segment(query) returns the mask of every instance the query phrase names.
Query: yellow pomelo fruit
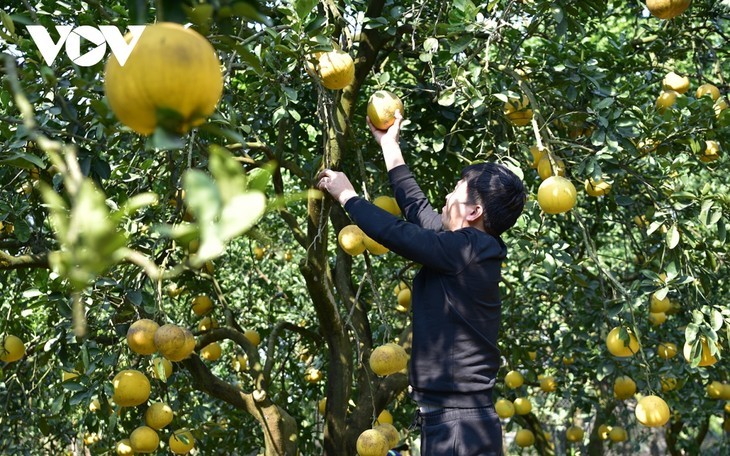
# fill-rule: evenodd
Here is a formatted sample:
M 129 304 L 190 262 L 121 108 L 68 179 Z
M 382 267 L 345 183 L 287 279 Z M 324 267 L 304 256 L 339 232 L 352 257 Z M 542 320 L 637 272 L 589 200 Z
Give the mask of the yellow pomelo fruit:
M 540 387 L 542 391 L 547 393 L 556 391 L 557 387 L 557 382 L 553 376 L 545 376 L 540 379 L 539 384 L 540 382 Z
M 152 453 L 159 447 L 159 436 L 155 430 L 147 426 L 139 426 L 131 433 L 129 438 L 131 446 L 136 453 Z
M 701 338 L 701 359 L 698 366 L 702 367 L 711 366 L 717 362 L 717 358 L 711 354 L 710 348 L 705 338 Z M 691 362 L 691 357 L 692 345 L 687 343 L 683 347 L 683 354 L 685 358 L 688 362 Z
M 260 344 L 261 340 L 260 334 L 255 330 L 251 329 L 249 329 L 244 331 L 244 336 L 252 345 L 257 346 Z
M 529 108 L 529 99 L 523 95 L 522 99 L 516 98 L 509 98 L 503 107 L 503 113 L 512 124 L 516 126 L 523 126 L 527 125 L 531 122 L 533 115 L 533 110 Z
M 661 376 L 660 379 L 660 383 L 662 391 L 666 392 L 675 390 L 676 388 L 678 383 L 676 378 L 670 377 L 665 377 Z
M 515 389 L 520 387 L 524 382 L 524 378 L 522 374 L 518 371 L 513 370 L 508 372 L 505 376 L 505 385 L 511 389 Z
M 170 450 L 175 454 L 186 454 L 194 448 L 195 444 L 195 440 L 190 430 L 183 428 L 174 432 L 170 437 L 168 442 Z
M 358 456 L 385 456 L 389 450 L 387 437 L 377 430 L 373 429 L 368 429 L 359 435 L 356 445 Z
M 504 398 L 500 398 L 495 404 L 495 408 L 496 412 L 501 419 L 506 419 L 512 417 L 515 413 L 515 408 L 513 403 L 509 400 Z
M 655 313 L 663 312 L 667 312 L 672 306 L 669 298 L 666 296 L 662 299 L 658 299 L 655 294 L 652 294 L 650 301 L 650 312 Z
M 396 309 L 402 312 L 408 312 L 411 306 L 412 295 L 410 290 L 406 288 L 400 291 L 397 296 L 397 301 L 398 305 Z
M 186 329 L 173 324 L 165 324 L 155 332 L 154 341 L 160 353 L 168 360 L 178 362 L 190 356 L 195 348 L 195 341 L 194 337 L 190 331 Z
M 143 355 L 149 355 L 155 353 L 157 349 L 154 343 L 154 334 L 160 326 L 155 321 L 148 319 L 141 319 L 131 324 L 128 330 L 126 338 L 130 349 L 136 353 Z
M 0 361 L 8 363 L 17 361 L 23 357 L 25 353 L 25 347 L 23 341 L 15 335 L 7 335 L 2 338 L 2 344 L 0 344 Z
M 398 431 L 392 424 L 387 423 L 383 424 L 378 424 L 372 428 L 385 436 L 388 444 L 388 448 L 395 448 L 400 440 L 400 436 Z
M 665 322 L 666 322 L 667 318 L 667 317 L 666 313 L 662 312 L 651 312 L 649 315 L 649 322 L 654 326 L 659 326 Z
M 641 398 L 638 402 L 635 409 L 635 415 L 638 421 L 645 426 L 650 427 L 658 427 L 666 424 L 670 416 L 670 411 L 668 406 L 665 401 L 657 396 L 651 395 Z
M 528 356 L 531 361 L 535 361 L 537 357 L 537 351 L 528 351 Z
M 211 299 L 207 296 L 203 295 L 199 295 L 194 298 L 192 302 L 192 309 L 194 313 L 198 316 L 202 316 L 207 314 L 212 311 L 213 307 L 213 303 Z
M 395 110 L 400 111 L 401 115 L 404 115 L 404 106 L 399 97 L 390 91 L 382 90 L 378 90 L 372 94 L 368 101 L 367 110 L 367 115 L 374 127 L 380 130 L 387 130 L 395 121 Z
M 113 397 L 114 402 L 120 406 L 125 407 L 130 407 L 140 405 L 148 400 L 151 390 L 151 386 L 149 381 L 143 373 L 132 369 L 119 372 L 113 379 L 113 386 L 114 390 Z
M 153 378 L 156 378 L 160 380 L 165 381 L 170 377 L 173 371 L 173 367 L 171 362 L 165 358 L 154 358 L 152 362 L 151 373 Z M 160 371 L 164 372 L 164 376 L 160 375 Z
M 554 175 L 563 176 L 565 175 L 566 168 L 563 160 L 553 155 L 547 153 L 538 161 L 537 167 L 538 175 L 544 180 Z M 552 157 L 555 163 L 555 169 L 550 161 L 550 157 Z
M 570 442 L 579 442 L 583 440 L 584 434 L 584 430 L 577 426 L 570 426 L 566 431 L 566 439 Z
M 515 413 L 519 415 L 526 415 L 530 413 L 532 409 L 531 401 L 525 397 L 518 397 L 513 402 L 515 409 Z
M 374 255 L 382 255 L 390 251 L 388 248 L 380 244 L 368 236 L 366 234 L 363 238 L 363 244 L 370 253 Z
M 624 400 L 629 398 L 633 396 L 636 392 L 636 384 L 630 377 L 626 376 L 620 376 L 615 379 L 613 388 L 615 397 L 620 400 Z
M 720 96 L 720 91 L 715 85 L 708 83 L 700 85 L 696 92 L 696 98 L 700 98 L 708 94 L 710 95 L 713 101 L 717 101 Z
M 599 427 L 598 432 L 599 437 L 601 440 L 605 440 L 609 438 L 609 434 L 612 427 L 605 424 L 601 424 Z
M 131 443 L 129 439 L 122 439 L 116 443 L 115 447 L 117 456 L 130 456 L 134 455 L 134 451 L 132 447 L 131 448 Z
M 93 398 L 89 405 L 89 411 L 94 412 L 95 412 L 101 409 L 101 403 L 98 398 Z
M 177 133 L 185 133 L 192 128 L 203 123 L 208 116 L 212 114 L 222 94 L 223 82 L 221 66 L 215 51 L 207 39 L 194 30 L 176 23 L 160 22 L 146 27 L 124 65 L 120 66 L 113 54 L 105 66 L 104 89 L 112 111 L 122 123 L 142 135 L 151 135 L 159 125 Z M 125 38 L 129 43 L 133 37 L 129 34 Z
M 373 204 L 396 216 L 401 216 L 401 211 L 394 197 L 384 196 L 377 196 L 373 201 Z
M 638 341 L 631 330 L 625 327 L 625 331 L 628 332 L 629 342 L 627 345 L 620 337 L 621 329 L 620 327 L 614 327 L 609 333 L 606 339 L 606 344 L 609 352 L 613 355 L 619 357 L 626 357 L 633 356 L 639 349 L 639 345 Z
M 233 358 L 231 365 L 234 371 L 238 372 L 242 372 L 248 370 L 248 361 L 246 355 L 238 355 Z
M 718 142 L 714 140 L 706 140 L 705 143 L 705 148 L 700 156 L 700 160 L 706 163 L 714 161 L 719 159 L 720 146 Z
M 207 316 L 202 319 L 201 320 L 198 325 L 198 330 L 202 332 L 209 331 L 214 328 L 218 328 L 219 326 L 218 322 L 212 317 L 208 316 Z
M 129 439 L 123 439 L 118 441 L 115 446 L 117 456 L 130 456 L 135 454 L 135 453 L 132 447 Z
M 677 347 L 675 343 L 669 342 L 663 342 L 658 345 L 657 352 L 658 356 L 664 359 L 670 359 L 677 355 Z
M 392 414 L 387 410 L 385 409 L 381 411 L 376 420 L 376 424 L 393 424 L 393 419 Z
M 328 52 L 324 52 L 320 54 L 317 60 L 317 69 L 322 85 L 328 89 L 333 90 L 339 90 L 344 88 L 351 84 L 354 80 L 355 72 L 354 62 L 351 56 L 346 52 L 339 50 L 333 50 Z
M 401 281 L 394 287 L 393 293 L 396 297 L 400 292 L 401 291 L 405 289 L 408 289 L 408 285 L 405 282 Z
M 730 384 L 726 383 L 722 383 L 722 387 L 720 399 L 727 401 L 730 401 Z M 726 409 L 727 407 L 729 404 L 726 404 Z
M 718 118 L 720 116 L 721 112 L 728 108 L 728 103 L 725 98 L 720 98 L 714 103 L 713 108 L 715 114 Z
M 369 363 L 371 368 L 376 375 L 383 376 L 391 375 L 404 369 L 407 366 L 408 356 L 403 347 L 394 343 L 388 343 L 374 349 L 370 356 Z
M 622 426 L 616 426 L 611 428 L 608 435 L 609 439 L 614 442 L 621 442 L 627 440 L 627 432 Z
M 597 181 L 596 181 L 591 178 L 586 179 L 584 187 L 586 192 L 589 195 L 595 197 L 603 196 L 609 193 L 611 189 L 611 184 L 602 179 Z
M 350 255 L 353 256 L 359 255 L 365 251 L 366 247 L 364 243 L 365 234 L 357 225 L 351 224 L 353 225 L 348 225 L 341 229 L 338 235 L 338 240 L 339 244 L 344 251 Z
M 317 368 L 309 367 L 305 372 L 304 377 L 307 382 L 312 384 L 317 383 L 323 379 L 323 372 Z
M 679 94 L 673 90 L 663 90 L 657 98 L 656 103 L 656 107 L 660 112 L 674 105 Z
M 689 78 L 685 76 L 681 76 L 673 72 L 669 72 L 665 77 L 662 82 L 663 89 L 668 90 L 672 90 L 680 94 L 684 94 L 688 91 L 690 84 Z
M 326 399 L 326 397 L 321 399 L 318 402 L 317 409 L 320 415 L 324 415 L 326 410 L 327 397 Z
M 658 18 L 668 20 L 680 15 L 689 7 L 691 0 L 646 0 L 646 5 L 652 15 Z
M 537 168 L 539 163 L 542 158 L 546 156 L 548 150 L 544 149 L 539 149 L 538 146 L 532 146 L 531 145 L 530 150 L 533 160 L 531 164 L 532 169 L 533 168 Z
M 174 415 L 173 411 L 169 405 L 161 402 L 151 404 L 146 411 L 144 417 L 146 425 L 155 430 L 160 430 L 172 422 Z
M 539 205 L 544 212 L 548 214 L 557 214 L 569 211 L 575 206 L 577 199 L 577 193 L 574 185 L 566 178 L 559 176 L 551 176 L 546 179 L 539 185 L 537 198 Z
M 708 398 L 716 399 L 720 399 L 723 394 L 724 384 L 720 382 L 715 380 L 706 386 L 706 390 Z
M 207 345 L 200 350 L 200 356 L 204 359 L 211 361 L 216 361 L 221 357 L 222 351 L 220 344 L 216 342 Z
M 515 437 L 515 441 L 516 445 L 522 448 L 527 447 L 534 445 L 535 441 L 535 437 L 532 431 L 527 429 L 521 429 L 517 431 Z

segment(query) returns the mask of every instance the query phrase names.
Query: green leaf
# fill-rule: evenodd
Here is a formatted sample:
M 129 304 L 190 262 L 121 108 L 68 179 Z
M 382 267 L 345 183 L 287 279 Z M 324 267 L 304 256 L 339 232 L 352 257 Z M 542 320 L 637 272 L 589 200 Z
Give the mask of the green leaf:
M 160 150 L 179 150 L 184 148 L 185 144 L 183 138 L 179 135 L 172 133 L 165 129 L 158 126 L 149 140 L 149 144 L 154 148 Z
M 261 167 L 252 169 L 248 173 L 248 189 L 255 190 L 265 193 L 266 190 L 270 182 L 277 165 L 275 162 L 270 162 Z
M 294 6 L 295 11 L 300 20 L 305 18 L 314 8 L 319 2 L 318 0 L 296 0 Z
M 4 156 L 0 155 L 0 165 L 7 165 L 27 169 L 31 169 L 35 167 L 40 168 L 45 168 L 45 164 L 42 159 L 32 154 L 21 152 L 14 152 L 13 154 L 9 154 Z
M 201 229 L 214 223 L 219 213 L 222 206 L 222 198 L 214 181 L 205 173 L 199 170 L 193 169 L 189 169 L 185 171 L 182 179 L 186 197 L 185 199 L 189 209 L 201 227 Z
M 699 332 L 699 327 L 698 325 L 694 323 L 689 323 L 685 329 L 685 339 L 687 343 L 693 343 L 697 337 L 697 336 Z
M 121 214 L 125 217 L 131 215 L 143 207 L 154 205 L 158 202 L 158 196 L 154 193 L 149 192 L 136 195 L 125 201 L 119 211 L 114 215 L 118 219 L 122 218 L 116 214 Z
M 248 231 L 260 218 L 263 214 L 266 208 L 266 199 L 263 193 L 256 191 L 251 191 L 237 196 L 227 203 L 221 214 L 220 225 L 220 234 L 223 239 L 231 239 Z
M 710 315 L 710 319 L 711 327 L 713 331 L 719 331 L 722 326 L 724 321 L 722 315 L 718 310 L 714 309 L 712 309 Z
M 454 89 L 448 89 L 440 93 L 438 100 L 438 104 L 442 106 L 450 106 L 454 104 L 455 100 L 456 90 Z
M 675 223 L 669 229 L 666 234 L 666 242 L 669 249 L 673 249 L 679 244 L 680 238 L 680 234 Z
M 223 203 L 224 204 L 245 190 L 247 185 L 247 179 L 242 166 L 227 149 L 216 145 L 211 145 L 209 148 L 210 157 L 209 164 L 209 168 L 214 178 Z

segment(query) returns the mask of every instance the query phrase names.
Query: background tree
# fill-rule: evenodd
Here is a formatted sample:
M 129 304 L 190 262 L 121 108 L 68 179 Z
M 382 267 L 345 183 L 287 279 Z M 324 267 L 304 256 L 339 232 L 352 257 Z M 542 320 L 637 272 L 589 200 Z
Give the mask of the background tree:
M 400 435 L 399 447 L 417 448 L 417 435 L 408 430 L 415 407 L 405 394 L 407 375 L 376 376 L 367 362 L 372 349 L 391 341 L 409 348 L 408 314 L 398 310 L 394 288 L 408 285 L 418 267 L 392 254 L 350 256 L 337 245 L 337 233 L 350 222 L 340 207 L 310 188 L 322 166 L 345 170 L 366 198 L 389 194 L 385 167 L 365 125 L 366 100 L 378 88 L 396 92 L 406 104 L 402 139 L 407 162 L 437 208 L 463 165 L 478 161 L 499 161 L 517 170 L 532 195 L 519 224 L 504 238 L 511 250 L 503 270 L 502 375 L 519 370 L 524 382 L 512 389 L 500 379 L 495 398 L 529 398 L 531 410 L 503 421 L 508 453 L 562 454 L 566 452 L 708 454 L 727 452 L 728 406 L 728 338 L 726 218 L 729 207 L 726 151 L 728 142 L 728 3 L 698 0 L 671 21 L 654 18 L 641 1 L 318 1 L 71 1 L 63 2 L 9 1 L 2 11 L 3 86 L 0 95 L 0 290 L 1 333 L 7 351 L 9 334 L 24 341 L 25 357 L 1 365 L 2 454 L 104 453 L 132 433 L 153 401 L 165 401 L 176 413 L 171 424 L 158 432 L 165 446 L 174 429 L 190 428 L 200 454 L 354 454 L 357 437 L 388 410 Z M 215 48 L 224 72 L 223 96 L 206 123 L 181 136 L 160 128 L 145 138 L 118 122 L 104 93 L 104 64 L 78 66 L 62 50 L 52 66 L 45 62 L 25 26 L 43 24 L 56 40 L 55 25 L 144 25 L 158 20 L 192 24 Z M 134 353 L 124 340 L 130 325 L 142 317 L 191 329 L 196 339 L 195 353 L 166 372 L 151 357 Z M 562 215 L 545 215 L 536 200 L 537 187 L 560 166 L 579 191 L 576 207 Z M 316 73 L 317 53 L 339 48 L 354 58 L 355 80 L 341 90 L 325 89 Z M 148 403 L 123 409 L 112 403 L 114 375 L 127 367 L 145 372 L 153 385 Z M 637 398 L 651 394 L 663 397 L 673 414 L 661 428 L 644 428 L 633 416 Z M 631 357 L 610 355 L 604 340 L 615 326 L 626 341 L 631 329 L 642 349 Z M 628 375 L 637 387 L 625 400 L 614 397 L 614 381 Z M 207 321 L 192 308 L 194 297 L 205 295 L 214 303 Z M 215 211 L 242 194 L 252 197 L 228 218 Z M 520 450 L 514 438 L 518 429 L 532 430 L 535 445 Z M 666 80 L 670 72 L 688 77 L 689 89 Z M 219 360 L 204 349 L 215 342 L 223 348 Z M 698 92 L 703 83 L 717 87 L 719 96 Z

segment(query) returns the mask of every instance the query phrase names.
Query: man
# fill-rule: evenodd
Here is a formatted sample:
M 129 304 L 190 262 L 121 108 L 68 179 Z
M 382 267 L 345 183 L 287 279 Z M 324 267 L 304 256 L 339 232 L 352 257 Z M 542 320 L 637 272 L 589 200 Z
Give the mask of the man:
M 412 293 L 413 328 L 412 349 L 409 368 L 410 396 L 418 402 L 421 425 L 421 454 L 427 456 L 482 456 L 503 454 L 501 426 L 492 401 L 492 390 L 500 364 L 497 342 L 501 309 L 499 290 L 502 262 L 506 256 L 506 247 L 499 236 L 514 224 L 524 208 L 525 190 L 520 179 L 505 166 L 491 163 L 472 165 L 465 168 L 453 191 L 447 195 L 441 215 L 434 211 L 405 164 L 398 140 L 402 116 L 396 111 L 396 122 L 386 131 L 376 130 L 368 120 L 371 132 L 382 150 L 394 194 L 406 220 L 394 216 L 358 196 L 345 174 L 327 169 L 320 173 L 317 185 L 342 204 L 354 222 L 370 237 L 399 255 L 423 266 L 414 278 Z

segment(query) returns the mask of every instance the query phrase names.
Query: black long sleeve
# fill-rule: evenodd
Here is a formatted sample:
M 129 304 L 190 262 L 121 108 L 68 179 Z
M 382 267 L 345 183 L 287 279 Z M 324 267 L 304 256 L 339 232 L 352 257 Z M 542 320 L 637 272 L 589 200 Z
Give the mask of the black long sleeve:
M 444 230 L 439 216 L 431 207 L 406 166 L 394 168 L 389 174 L 394 193 L 407 220 L 392 215 L 361 198 L 351 198 L 344 207 L 353 220 L 367 235 L 405 258 L 419 263 L 423 266 L 414 279 L 412 299 L 413 325 L 413 340 L 409 375 L 413 398 L 421 402 L 454 407 L 475 407 L 488 403 L 500 363 L 497 342 L 501 312 L 499 285 L 501 278 L 501 263 L 506 255 L 506 247 L 501 240 L 474 228 L 464 228 L 453 231 Z

